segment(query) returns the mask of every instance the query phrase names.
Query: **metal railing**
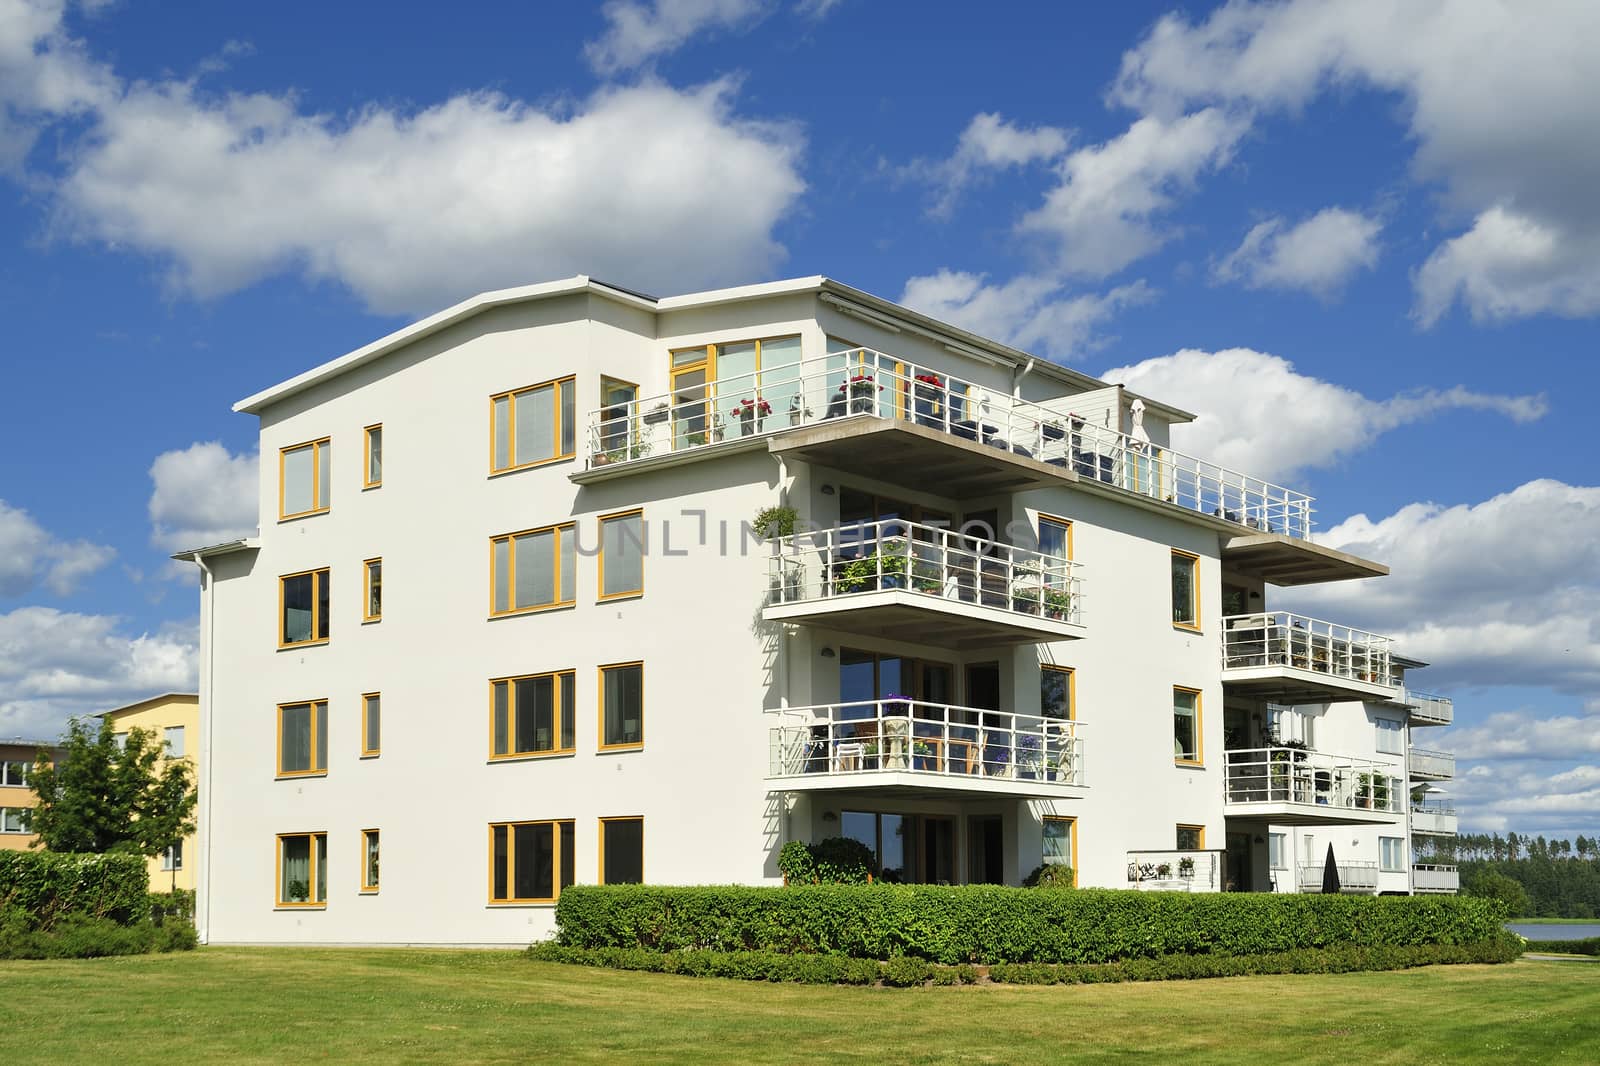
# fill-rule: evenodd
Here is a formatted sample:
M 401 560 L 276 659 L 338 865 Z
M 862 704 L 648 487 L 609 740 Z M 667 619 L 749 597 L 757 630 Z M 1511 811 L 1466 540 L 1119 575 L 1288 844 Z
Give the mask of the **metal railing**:
M 1127 880 L 1132 887 L 1142 890 L 1204 892 L 1222 892 L 1226 853 L 1222 850 L 1172 850 L 1130 850 L 1127 854 Z
M 1459 890 L 1459 873 L 1456 865 L 1427 863 L 1413 863 L 1412 868 L 1412 885 L 1414 890 L 1428 892 L 1454 892 Z
M 1389 764 L 1328 754 L 1302 748 L 1272 747 L 1225 751 L 1225 803 L 1289 803 L 1310 807 L 1402 813 L 1406 797 L 1403 779 L 1391 775 Z
M 1377 891 L 1379 870 L 1376 862 L 1343 862 L 1336 859 L 1335 864 L 1338 874 L 1341 891 Z M 1319 864 L 1305 863 L 1297 868 L 1297 883 L 1301 892 L 1320 892 L 1325 878 L 1325 863 Z
M 895 590 L 1079 625 L 1083 621 L 1082 567 L 1068 559 L 969 536 L 948 529 L 897 520 L 884 520 L 798 533 L 777 539 L 769 564 L 768 604 L 774 605 L 822 600 L 880 591 Z
M 1245 669 L 1267 666 L 1299 668 L 1350 680 L 1388 686 L 1394 684 L 1390 667 L 1392 638 L 1286 612 L 1267 612 L 1223 617 L 1223 669 Z
M 1081 419 L 875 350 L 860 348 L 678 388 L 668 393 L 610 405 L 589 413 L 586 456 L 590 468 L 685 451 L 856 415 L 905 420 L 919 426 L 1073 470 L 1081 476 L 1257 530 L 1309 539 L 1313 498 L 1284 487 Z
M 1411 717 L 1432 723 L 1449 725 L 1453 720 L 1453 701 L 1447 697 L 1421 692 L 1406 688 L 1400 693 L 1400 702 L 1406 704 L 1410 709 Z
M 772 710 L 781 722 L 769 728 L 771 777 L 796 777 L 811 774 L 844 775 L 907 773 L 932 779 L 991 778 L 1082 786 L 1085 782 L 1083 726 L 1078 721 L 954 706 L 896 697 L 879 700 Z
M 1452 806 L 1433 806 L 1413 804 L 1410 813 L 1410 824 L 1413 832 L 1433 835 L 1455 835 L 1458 830 L 1458 820 L 1456 812 Z
M 1432 777 L 1453 778 L 1455 774 L 1455 754 L 1410 747 L 1407 754 L 1407 764 L 1409 772 Z

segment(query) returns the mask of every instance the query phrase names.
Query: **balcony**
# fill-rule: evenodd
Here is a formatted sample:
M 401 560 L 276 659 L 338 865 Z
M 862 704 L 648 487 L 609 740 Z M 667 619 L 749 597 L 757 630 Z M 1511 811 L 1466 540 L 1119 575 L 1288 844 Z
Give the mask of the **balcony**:
M 770 761 L 769 788 L 773 792 L 869 789 L 906 795 L 927 794 L 929 790 L 951 794 L 1062 799 L 1081 796 L 1085 783 L 1083 730 L 1080 722 L 897 699 L 793 708 L 772 712 L 779 723 L 769 728 Z
M 1404 817 L 1404 780 L 1391 776 L 1391 765 L 1291 747 L 1273 747 L 1225 751 L 1225 817 L 1257 818 L 1279 825 L 1325 825 L 1394 824 Z
M 1458 834 L 1458 817 L 1453 808 L 1438 806 L 1419 806 L 1412 806 L 1410 814 L 1411 831 L 1416 834 L 1454 836 Z
M 1413 891 L 1419 894 L 1442 893 L 1456 893 L 1459 889 L 1459 874 L 1456 866 L 1436 864 L 1412 864 L 1412 883 Z
M 1371 862 L 1340 862 L 1336 861 L 1341 893 L 1376 893 L 1378 886 L 1378 864 Z M 1325 874 L 1325 864 L 1302 864 L 1297 869 L 1297 889 L 1303 893 L 1318 893 L 1322 891 Z
M 762 619 L 826 627 L 864 636 L 891 638 L 961 649 L 1073 639 L 1083 635 L 1084 610 L 1081 567 L 1069 560 L 904 521 L 890 520 L 799 533 L 776 540 L 769 564 L 768 596 Z
M 1427 780 L 1441 780 L 1452 779 L 1455 775 L 1455 759 L 1454 754 L 1410 747 L 1407 757 L 1408 772 L 1412 779 Z
M 1401 691 L 1397 701 L 1407 706 L 1410 712 L 1409 716 L 1411 725 L 1431 726 L 1436 725 L 1450 725 L 1453 720 L 1453 703 L 1451 698 L 1420 692 L 1406 688 Z
M 1233 691 L 1288 705 L 1346 700 L 1395 699 L 1395 689 L 1390 670 L 1391 638 L 1284 612 L 1271 612 L 1223 618 L 1222 679 Z
M 1226 851 L 1218 850 L 1142 850 L 1127 852 L 1127 881 L 1132 889 L 1151 891 L 1222 892 Z

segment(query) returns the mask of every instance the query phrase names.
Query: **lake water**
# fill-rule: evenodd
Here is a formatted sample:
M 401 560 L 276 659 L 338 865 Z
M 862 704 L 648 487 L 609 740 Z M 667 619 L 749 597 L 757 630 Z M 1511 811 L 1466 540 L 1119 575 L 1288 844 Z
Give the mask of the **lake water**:
M 1585 924 L 1533 924 L 1510 922 L 1505 925 L 1511 931 L 1531 940 L 1574 940 L 1600 937 L 1600 922 Z

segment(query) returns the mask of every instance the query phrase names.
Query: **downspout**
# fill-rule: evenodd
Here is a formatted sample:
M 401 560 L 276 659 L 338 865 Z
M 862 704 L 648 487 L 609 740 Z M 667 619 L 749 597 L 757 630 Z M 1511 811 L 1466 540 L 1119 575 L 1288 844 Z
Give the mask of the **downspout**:
M 1012 397 L 1020 400 L 1020 390 L 1022 378 L 1026 376 L 1033 368 L 1036 360 L 1030 356 L 1025 363 L 1013 365 L 1012 384 Z
M 212 790 L 213 761 L 212 756 L 213 737 L 215 617 L 214 574 L 201 555 L 197 552 L 193 560 L 202 569 L 204 628 L 202 635 L 202 665 L 205 681 L 200 719 L 203 737 L 202 750 L 203 803 L 200 848 L 202 858 L 197 885 L 196 915 L 199 943 L 208 944 L 209 929 L 211 854 L 211 818 L 214 801 Z

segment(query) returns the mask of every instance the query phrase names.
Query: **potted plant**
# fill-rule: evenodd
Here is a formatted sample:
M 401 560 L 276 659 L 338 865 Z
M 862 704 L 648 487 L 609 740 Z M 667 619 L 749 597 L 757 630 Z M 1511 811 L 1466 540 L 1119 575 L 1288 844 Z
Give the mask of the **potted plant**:
M 914 769 L 925 771 L 936 770 L 932 744 L 924 740 L 917 739 L 912 742 L 912 750 L 914 761 Z
M 1370 809 L 1372 801 L 1372 775 L 1363 773 L 1357 776 L 1356 801 L 1357 806 L 1364 809 Z
M 884 716 L 904 717 L 909 715 L 911 707 L 911 697 L 891 692 L 883 697 L 884 704 L 883 709 Z
M 689 447 L 697 447 L 705 444 L 707 440 L 707 435 L 702 431 L 685 433 L 685 444 Z
M 1031 734 L 1024 734 L 1018 738 L 1016 747 L 1017 757 L 1017 767 L 1020 777 L 1027 779 L 1034 779 L 1040 776 L 1041 760 L 1041 746 L 1039 737 Z
M 1192 879 L 1194 875 L 1195 864 L 1192 856 L 1185 856 L 1180 858 L 1177 869 L 1180 877 L 1184 879 Z
M 1164 880 L 1170 878 L 1172 870 L 1172 865 L 1167 862 L 1162 862 L 1157 865 L 1156 870 L 1157 878 Z
M 1068 590 L 1048 588 L 1044 594 L 1045 611 L 1048 617 L 1057 620 L 1064 620 L 1071 614 L 1071 594 Z
M 914 395 L 914 405 L 915 419 L 918 424 L 935 428 L 941 425 L 942 400 L 945 394 L 945 384 L 939 376 L 931 372 L 915 374 Z
M 849 413 L 873 413 L 876 406 L 876 393 L 881 391 L 881 386 L 876 385 L 874 375 L 859 372 L 839 387 L 839 392 L 849 397 Z
M 1381 810 L 1388 810 L 1390 806 L 1391 795 L 1389 778 L 1383 775 L 1373 775 L 1373 803 L 1375 808 Z
M 785 506 L 772 506 L 758 511 L 751 523 L 752 531 L 762 540 L 791 536 L 794 532 L 798 514 L 794 508 Z
M 648 425 L 656 425 L 666 422 L 670 414 L 668 406 L 664 401 L 642 414 L 642 421 Z
M 746 398 L 735 403 L 732 413 L 740 423 L 740 436 L 750 436 L 763 427 L 765 417 L 771 414 L 771 405 L 759 396 L 753 399 Z
M 1063 440 L 1066 435 L 1066 429 L 1058 419 L 1045 420 L 1041 425 L 1041 432 L 1044 440 Z
M 790 426 L 798 426 L 811 417 L 813 412 L 804 406 L 801 397 L 797 394 L 791 398 L 788 410 Z

